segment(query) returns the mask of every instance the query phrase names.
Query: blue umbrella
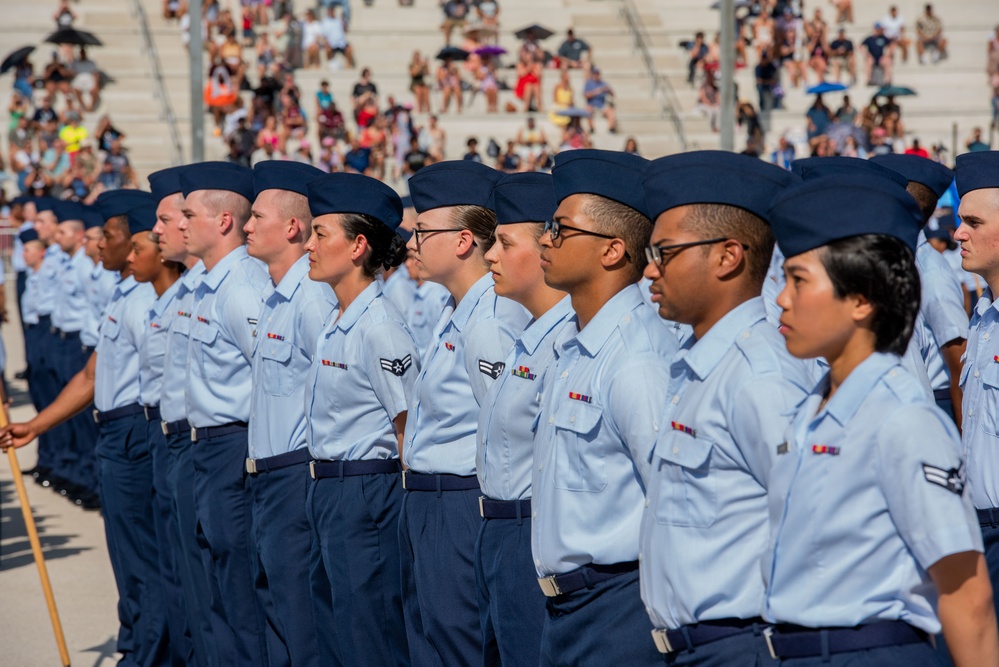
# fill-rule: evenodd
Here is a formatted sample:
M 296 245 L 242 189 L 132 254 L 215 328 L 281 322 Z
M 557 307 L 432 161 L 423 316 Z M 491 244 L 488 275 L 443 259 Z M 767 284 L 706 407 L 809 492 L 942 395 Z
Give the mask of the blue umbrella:
M 807 89 L 805 93 L 812 94 L 820 94 L 847 90 L 848 86 L 840 83 L 828 82 L 824 81 Z
M 592 113 L 584 109 L 573 107 L 569 107 L 569 108 L 557 110 L 555 115 L 572 118 L 587 118 L 592 117 Z

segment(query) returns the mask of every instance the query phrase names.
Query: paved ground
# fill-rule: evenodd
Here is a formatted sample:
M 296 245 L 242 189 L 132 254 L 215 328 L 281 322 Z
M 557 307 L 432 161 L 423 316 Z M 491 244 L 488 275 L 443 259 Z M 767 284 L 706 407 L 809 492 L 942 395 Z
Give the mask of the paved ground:
M 105 667 L 115 664 L 116 609 L 117 595 L 105 542 L 103 521 L 99 513 L 83 511 L 48 489 L 44 489 L 27 478 L 26 484 L 72 663 L 78 667 Z M 59 666 L 60 659 L 12 478 L 8 456 L 4 454 L 0 463 L 0 628 L 0 663 L 9 667 L 40 667 Z M 7 351 L 6 375 L 14 404 L 10 412 L 14 421 L 25 421 L 35 413 L 27 397 L 26 383 L 10 379 L 24 367 L 23 346 L 12 291 L 8 290 L 9 313 L 13 321 L 0 328 Z M 21 469 L 34 467 L 36 456 L 35 445 L 30 445 L 17 451 Z

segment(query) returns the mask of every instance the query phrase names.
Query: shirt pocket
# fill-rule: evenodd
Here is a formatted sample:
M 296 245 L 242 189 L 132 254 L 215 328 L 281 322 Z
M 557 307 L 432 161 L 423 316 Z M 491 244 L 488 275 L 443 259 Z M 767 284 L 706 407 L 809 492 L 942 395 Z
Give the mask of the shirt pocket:
M 211 356 L 210 351 L 214 345 L 218 336 L 218 329 L 210 324 L 202 322 L 194 322 L 190 332 L 190 338 L 197 342 L 196 358 L 203 368 L 205 373 L 205 377 L 208 377 Z
M 653 455 L 654 475 L 658 480 L 659 487 L 655 499 L 655 518 L 658 523 L 684 527 L 707 528 L 715 522 L 718 513 L 717 504 L 716 475 L 711 475 L 713 443 L 684 432 L 671 430 L 657 441 Z
M 999 363 L 990 362 L 982 372 L 982 400 L 978 402 L 978 408 L 982 412 L 978 416 L 983 432 L 994 437 L 999 437 L 999 424 L 997 424 L 997 412 L 999 412 Z
M 265 385 L 264 390 L 268 395 L 277 396 L 289 396 L 295 389 L 295 379 L 290 364 L 293 348 L 292 343 L 283 341 L 262 341 L 260 353 L 262 368 L 262 377 Z
M 554 418 L 554 425 L 556 429 L 556 468 L 554 476 L 555 487 L 565 490 L 597 493 L 603 490 L 607 484 L 606 474 L 605 449 L 598 439 L 602 417 L 602 407 L 580 401 L 571 400 L 558 408 Z

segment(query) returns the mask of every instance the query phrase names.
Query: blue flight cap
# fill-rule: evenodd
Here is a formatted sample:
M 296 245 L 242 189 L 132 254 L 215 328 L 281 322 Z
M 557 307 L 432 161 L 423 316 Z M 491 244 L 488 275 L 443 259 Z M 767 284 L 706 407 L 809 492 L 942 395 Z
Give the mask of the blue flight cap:
M 413 208 L 413 200 L 411 195 L 406 195 L 400 198 L 402 203 L 403 209 Z
M 964 197 L 966 193 L 978 189 L 999 188 L 999 151 L 980 151 L 958 155 L 956 159 L 956 179 L 959 196 Z
M 52 210 L 59 222 L 74 221 L 78 221 L 82 222 L 84 217 L 82 204 L 74 201 L 64 200 L 58 200 L 54 202 Z
M 101 193 L 97 198 L 95 202 L 105 221 L 118 216 L 126 215 L 129 209 L 133 208 L 143 203 L 152 201 L 152 195 L 144 191 L 129 189 L 120 189 Z
M 406 243 L 412 238 L 413 232 L 400 226 L 395 229 L 397 235 Z
M 181 191 L 186 198 L 193 192 L 201 190 L 220 190 L 229 191 L 242 196 L 250 202 L 254 201 L 253 171 L 248 168 L 225 162 L 206 162 L 186 166 L 180 174 Z
M 83 205 L 83 221 L 85 230 L 97 227 L 102 227 L 104 224 L 104 219 L 100 209 L 96 206 Z
M 496 212 L 497 224 L 505 224 L 529 222 L 544 222 L 552 218 L 557 208 L 554 192 L 552 176 L 541 172 L 525 172 L 505 175 L 496 185 L 493 192 L 493 202 L 491 207 Z
M 284 190 L 307 196 L 307 185 L 310 181 L 326 173 L 308 164 L 296 161 L 272 160 L 266 160 L 258 163 L 253 169 L 254 198 L 266 189 L 277 189 Z
M 151 232 L 156 222 L 156 210 L 158 202 L 150 200 L 128 210 L 127 214 L 130 233 L 134 235 L 144 232 Z
M 26 203 L 32 199 L 31 197 L 24 195 L 20 195 L 11 200 L 11 206 L 22 205 Z
M 29 228 L 19 233 L 18 237 L 22 244 L 27 243 L 33 241 L 40 241 L 39 236 L 37 232 L 34 228 Z
M 919 183 L 930 189 L 938 199 L 946 192 L 954 179 L 954 172 L 946 166 L 932 160 L 914 155 L 894 154 L 875 156 L 870 161 L 899 173 L 909 181 Z
M 488 208 L 493 187 L 504 174 L 480 163 L 463 160 L 452 160 L 431 164 L 419 170 L 409 180 L 410 192 L 414 208 L 420 213 L 437 208 L 453 206 L 470 205 Z
M 948 241 L 954 241 L 948 228 L 944 227 L 938 227 L 934 229 L 927 228 L 923 231 L 927 239 L 934 239 L 932 238 L 942 239 Z
M 922 223 L 922 215 L 914 199 L 901 188 L 890 187 L 891 180 L 870 174 L 856 173 L 849 175 L 834 175 L 808 180 L 785 189 L 777 195 L 769 211 L 769 219 L 779 247 L 786 257 L 791 257 L 840 239 L 869 234 L 887 235 L 899 239 L 914 251 L 918 233 Z
M 57 200 L 51 197 L 39 197 L 33 198 L 37 212 L 52 211 Z
M 182 166 L 177 166 L 160 170 L 153 173 L 148 176 L 151 192 L 154 200 L 157 204 L 165 198 L 171 195 L 177 194 L 182 192 L 180 181 L 180 175 L 186 167 Z
M 696 204 L 720 204 L 741 208 L 765 220 L 772 199 L 783 188 L 801 181 L 800 176 L 754 157 L 718 150 L 704 150 L 672 155 L 654 160 L 647 166 L 644 187 L 647 216 L 654 221 L 665 211 L 681 206 Z
M 890 178 L 904 188 L 908 185 L 908 179 L 892 169 L 868 160 L 850 157 L 835 156 L 827 157 L 813 157 L 794 160 L 791 164 L 791 171 L 799 176 L 804 180 L 831 175 L 844 174 L 865 173 L 875 173 Z
M 591 149 L 579 149 L 556 154 L 552 171 L 556 201 L 559 205 L 566 197 L 577 194 L 590 194 L 600 196 L 630 207 L 645 214 L 644 190 L 642 186 L 647 160 L 636 155 L 621 152 Z
M 367 215 L 380 221 L 391 229 L 396 230 L 402 219 L 402 207 L 400 198 L 394 190 L 382 182 L 370 177 L 359 174 L 339 173 L 324 174 L 308 183 L 307 193 L 311 213 L 314 217 L 337 213 L 350 213 Z

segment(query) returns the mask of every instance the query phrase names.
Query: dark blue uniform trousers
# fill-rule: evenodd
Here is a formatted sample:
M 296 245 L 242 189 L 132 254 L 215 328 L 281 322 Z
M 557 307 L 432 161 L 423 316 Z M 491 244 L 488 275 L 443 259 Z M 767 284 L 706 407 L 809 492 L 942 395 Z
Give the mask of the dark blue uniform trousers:
M 173 515 L 178 543 L 176 554 L 177 570 L 183 592 L 188 626 L 190 630 L 194 654 L 194 664 L 200 667 L 219 667 L 216 644 L 231 648 L 234 640 L 228 628 L 221 638 L 213 636 L 211 621 L 211 599 L 210 578 L 203 559 L 198 537 L 198 524 L 195 508 L 193 446 L 189 430 L 166 436 L 168 447 L 168 461 L 167 482 L 173 506 Z
M 169 472 L 169 459 L 167 443 L 159 419 L 147 421 L 147 433 L 152 461 L 153 479 L 153 518 L 158 550 L 159 565 L 164 587 L 165 599 L 167 607 L 171 658 L 173 665 L 178 667 L 191 664 L 193 660 L 193 648 L 187 618 L 183 587 L 180 582 L 179 571 L 176 555 L 180 550 L 180 538 L 178 526 L 174 513 L 174 505 L 168 482 Z
M 66 479 L 85 489 L 96 492 L 98 487 L 97 480 L 97 469 L 95 451 L 97 435 L 97 426 L 92 417 L 93 404 L 67 422 L 69 433 L 69 445 L 64 452 L 66 463 L 64 467 L 67 471 Z M 79 372 L 85 367 L 90 355 L 89 349 L 83 346 L 78 335 L 62 338 L 54 337 L 59 353 L 59 386 L 63 387 Z
M 623 574 L 596 584 L 592 587 L 547 600 L 547 614 L 541 640 L 541 665 L 569 667 L 624 665 L 631 667 L 663 664 L 664 656 L 657 651 L 651 634 L 653 627 L 640 597 L 639 575 L 636 571 Z
M 691 650 L 686 650 L 664 656 L 666 665 L 673 667 L 775 667 L 778 663 L 770 655 L 761 627 L 756 633 L 752 628 L 742 633 L 713 642 L 698 646 Z
M 400 574 L 399 519 L 403 498 L 400 474 L 396 472 L 314 480 L 309 479 L 307 510 L 311 533 L 311 576 L 318 619 L 331 618 L 329 629 L 321 626 L 321 631 L 330 635 L 334 643 L 333 662 L 323 659 L 323 664 L 341 664 L 353 667 L 376 667 L 405 666 L 410 664 L 403 612 Z
M 101 478 L 101 500 L 108 546 L 119 594 L 118 606 L 120 625 L 118 650 L 124 656 L 119 665 L 136 666 L 169 665 L 167 619 L 162 581 L 159 570 L 152 504 L 152 468 L 144 415 L 138 414 L 101 424 L 96 450 Z
M 927 643 L 877 648 L 836 654 L 824 659 L 820 657 L 790 659 L 776 661 L 781 667 L 937 667 L 942 664 L 933 647 Z
M 220 665 L 262 666 L 267 664 L 267 650 L 265 638 L 265 621 L 254 589 L 255 569 L 250 537 L 250 501 L 244 486 L 247 433 L 243 432 L 198 440 L 193 446 L 195 475 L 195 504 L 200 530 L 203 536 L 202 553 L 210 569 L 209 573 L 212 580 L 212 629 L 214 637 L 224 636 L 227 627 L 234 638 L 231 654 L 221 643 L 217 644 Z
M 332 633 L 333 625 L 321 628 L 317 625 L 312 605 L 309 573 L 312 538 L 306 513 L 306 499 L 310 481 L 308 465 L 304 463 L 247 476 L 246 485 L 251 501 L 253 545 L 257 554 L 257 591 L 259 603 L 264 610 L 268 628 L 268 651 L 271 667 L 290 665 L 301 667 L 320 665 L 318 633 Z
M 40 411 L 52 403 L 61 390 L 52 366 L 55 357 L 54 350 L 54 338 L 50 331 L 52 319 L 48 316 L 41 316 L 38 324 L 28 326 L 33 343 L 34 352 L 29 360 L 31 365 L 30 382 L 36 410 Z M 53 475 L 60 476 L 59 462 L 67 428 L 65 424 L 54 428 L 39 438 L 38 455 L 38 465 L 49 470 Z
M 474 547 L 481 521 L 478 508 L 479 489 L 434 492 L 406 491 L 400 515 L 400 545 L 405 622 L 412 663 L 417 667 L 428 665 L 477 665 L 482 663 L 482 644 L 474 566 Z
M 545 598 L 538 584 L 531 549 L 531 521 L 529 516 L 518 519 L 482 519 L 475 550 L 476 579 L 479 596 L 480 624 L 483 636 L 484 664 L 508 667 L 535 667 L 539 661 L 541 635 L 545 616 Z

